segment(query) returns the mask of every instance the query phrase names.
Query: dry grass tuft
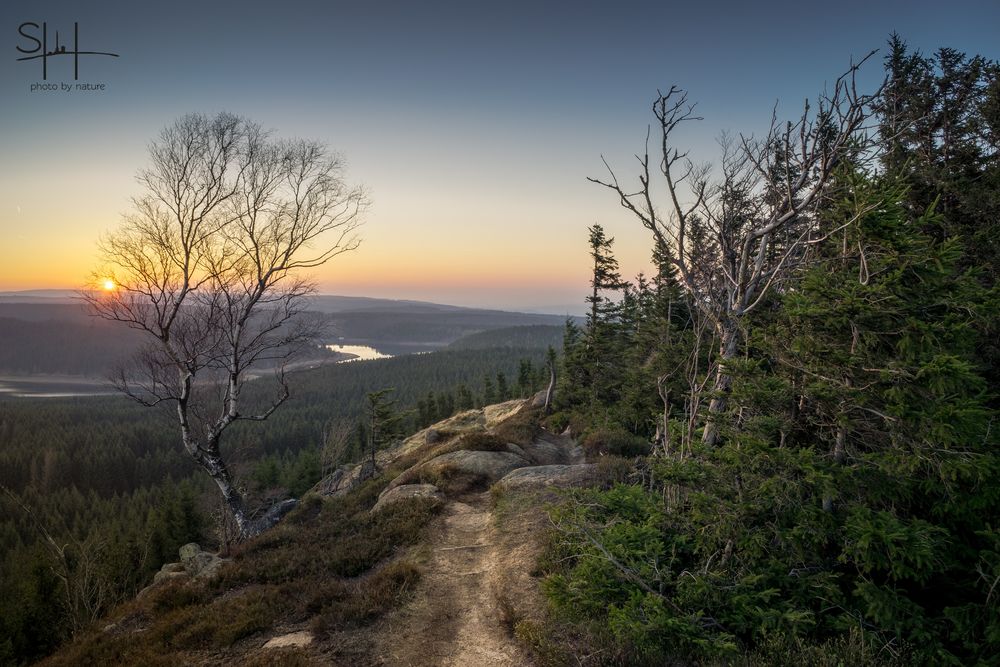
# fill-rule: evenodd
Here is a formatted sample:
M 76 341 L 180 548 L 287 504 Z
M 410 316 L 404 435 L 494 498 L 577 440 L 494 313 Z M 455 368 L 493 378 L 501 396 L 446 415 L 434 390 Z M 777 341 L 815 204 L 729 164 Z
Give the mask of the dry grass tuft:
M 398 549 L 418 542 L 440 505 L 431 498 L 395 504 L 374 515 L 368 513 L 387 480 L 370 481 L 342 498 L 307 498 L 291 519 L 261 536 L 236 547 L 233 560 L 211 581 L 170 582 L 123 607 L 118 625 L 129 624 L 128 631 L 91 632 L 42 663 L 51 666 L 129 664 L 160 666 L 209 662 L 244 663 L 252 654 L 260 665 L 278 664 L 303 665 L 316 664 L 305 651 L 276 651 L 273 658 L 255 655 L 264 635 L 276 627 L 308 623 L 323 636 L 342 628 L 366 626 L 395 606 L 420 576 L 415 564 L 397 558 Z

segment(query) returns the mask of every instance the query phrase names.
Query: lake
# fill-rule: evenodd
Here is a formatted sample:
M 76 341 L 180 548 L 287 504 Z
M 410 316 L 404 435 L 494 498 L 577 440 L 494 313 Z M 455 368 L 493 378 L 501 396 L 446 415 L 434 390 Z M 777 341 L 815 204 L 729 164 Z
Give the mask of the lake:
M 353 355 L 351 358 L 338 361 L 337 363 L 343 363 L 379 359 L 390 358 L 394 355 L 383 353 L 376 349 L 367 345 L 343 344 L 330 344 L 325 347 L 332 351 L 339 353 Z
M 112 395 L 116 393 L 109 385 L 99 380 L 72 376 L 40 376 L 27 377 L 9 376 L 0 376 L 0 398 L 7 396 L 19 398 L 64 398 L 108 395 Z
M 108 384 L 97 379 L 74 376 L 39 375 L 37 376 L 0 376 L 0 398 L 67 398 L 101 396 L 119 394 Z M 361 344 L 333 344 L 325 346 L 332 351 L 351 356 L 335 363 L 341 363 L 390 358 L 394 356 L 380 351 L 370 346 Z M 302 370 L 307 370 L 319 365 L 313 361 L 298 362 Z M 259 373 L 250 372 L 247 379 L 254 379 Z

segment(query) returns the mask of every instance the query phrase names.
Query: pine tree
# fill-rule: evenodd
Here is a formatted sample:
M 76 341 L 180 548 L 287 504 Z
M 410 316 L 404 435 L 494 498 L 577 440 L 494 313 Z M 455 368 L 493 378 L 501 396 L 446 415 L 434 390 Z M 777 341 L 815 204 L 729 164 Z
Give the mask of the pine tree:
M 497 395 L 491 378 L 487 375 L 484 379 L 483 385 L 482 404 L 485 405 L 490 405 L 497 402 Z
M 606 291 L 615 291 L 622 288 L 622 281 L 619 271 L 619 265 L 612 252 L 614 238 L 607 237 L 601 225 L 596 224 L 588 229 L 589 233 L 590 254 L 593 264 L 593 269 L 591 281 L 592 293 L 586 300 L 590 307 L 588 318 L 588 330 L 592 335 L 602 320 L 606 319 L 612 308 L 613 301 L 602 295 Z
M 462 411 L 470 409 L 474 407 L 474 399 L 471 392 L 465 383 L 459 385 L 457 391 L 456 406 L 457 410 Z
M 406 415 L 395 410 L 394 401 L 388 397 L 396 389 L 392 388 L 385 388 L 380 390 L 366 394 L 366 411 L 369 463 L 372 475 L 377 470 L 376 451 L 392 442 L 402 434 Z
M 533 387 L 534 370 L 530 359 L 522 359 L 519 363 L 519 367 L 517 384 L 518 390 L 518 396 L 523 398 L 528 396 L 532 393 Z
M 496 376 L 497 384 L 497 395 L 500 402 L 510 399 L 510 390 L 507 382 L 506 375 L 502 372 L 498 372 Z

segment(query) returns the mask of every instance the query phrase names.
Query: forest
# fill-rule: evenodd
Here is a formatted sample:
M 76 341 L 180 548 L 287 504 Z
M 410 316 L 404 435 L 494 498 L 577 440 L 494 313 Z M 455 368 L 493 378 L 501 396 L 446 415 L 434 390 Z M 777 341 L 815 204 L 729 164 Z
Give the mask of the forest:
M 655 158 L 640 158 L 638 185 L 623 171 L 596 180 L 652 233 L 655 274 L 624 281 L 614 257 L 613 237 L 598 224 L 589 229 L 593 274 L 587 324 L 567 326 L 553 429 L 569 428 L 592 456 L 625 457 L 627 480 L 608 489 L 581 491 L 551 512 L 556 534 L 545 562 L 545 589 L 555 611 L 551 638 L 535 640 L 544 652 L 600 656 L 600 664 L 994 664 L 1000 652 L 1000 459 L 997 448 L 1000 226 L 1000 65 L 944 47 L 930 55 L 913 51 L 896 35 L 884 52 L 885 88 L 868 98 L 857 95 L 849 72 L 811 116 L 782 125 L 758 143 L 723 144 L 723 176 L 713 185 L 674 148 L 674 131 L 693 116 L 681 90 L 662 94 L 653 107 Z M 670 191 L 686 178 L 693 204 L 663 203 L 676 214 L 664 223 L 649 182 L 659 177 Z
M 79 299 L 38 297 L 26 303 L 18 302 L 14 296 L 0 299 L 0 374 L 59 374 L 105 377 L 113 366 L 140 346 L 142 339 L 135 331 L 89 316 Z M 559 326 L 565 318 L 561 316 L 520 313 L 445 306 L 420 302 L 319 295 L 310 298 L 308 310 L 322 314 L 325 320 L 325 340 L 332 343 L 359 343 L 374 346 L 389 354 L 400 354 L 440 349 L 466 336 L 499 328 L 522 326 Z
M 857 62 L 793 121 L 775 121 L 761 137 L 728 135 L 716 171 L 688 161 L 679 130 L 700 119 L 682 89 L 670 87 L 654 99 L 649 141 L 630 170 L 614 165 L 591 179 L 651 236 L 652 273 L 628 279 L 619 269 L 611 227 L 596 223 L 587 230 L 592 273 L 583 320 L 518 316 L 509 328 L 481 331 L 503 314 L 419 305 L 404 317 L 413 335 L 402 336 L 379 305 L 330 301 L 325 310 L 345 338 L 371 336 L 447 349 L 395 358 L 325 366 L 291 374 L 292 397 L 266 421 L 235 423 L 222 444 L 239 486 L 258 511 L 303 494 L 332 467 L 364 457 L 366 443 L 383 442 L 363 426 L 370 415 L 410 433 L 465 408 L 531 395 L 548 384 L 550 360 L 558 354 L 554 403 L 541 424 L 550 432 L 569 434 L 610 479 L 600 486 L 564 490 L 546 509 L 550 533 L 535 573 L 549 605 L 545 628 L 517 636 L 542 664 L 950 665 L 995 664 L 1000 651 L 1000 460 L 996 422 L 1000 403 L 1000 63 L 947 48 L 924 55 L 894 35 L 883 53 Z M 23 664 L 46 655 L 136 592 L 189 540 L 226 549 L 226 512 L 209 480 L 184 453 L 167 413 L 115 399 L 0 400 L 0 664 Z M 858 70 L 877 68 L 882 57 L 885 85 L 862 93 Z
M 163 563 L 177 559 L 177 547 L 191 541 L 218 546 L 222 512 L 215 488 L 181 448 L 171 413 L 146 409 L 119 396 L 69 399 L 0 399 L 0 664 L 19 664 L 45 656 L 72 635 L 145 586 Z M 420 421 L 443 419 L 459 409 L 525 395 L 542 382 L 537 372 L 525 376 L 525 368 L 543 368 L 544 349 L 539 341 L 521 347 L 448 351 L 326 366 L 294 374 L 289 402 L 261 426 L 240 424 L 225 444 L 240 483 L 261 506 L 304 493 L 335 465 L 360 459 L 366 437 L 363 426 L 366 394 L 391 387 L 395 411 L 404 417 L 403 429 L 413 431 Z M 324 438 L 340 428 L 352 433 L 347 446 L 330 453 Z

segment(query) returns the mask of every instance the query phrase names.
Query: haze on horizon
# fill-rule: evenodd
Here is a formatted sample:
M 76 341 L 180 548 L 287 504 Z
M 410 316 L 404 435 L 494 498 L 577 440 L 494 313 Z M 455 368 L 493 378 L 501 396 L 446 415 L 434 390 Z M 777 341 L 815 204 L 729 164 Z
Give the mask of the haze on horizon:
M 240 3 L 239 9 L 185 0 L 160 7 L 124 2 L 52 2 L 30 9 L 7 2 L 0 11 L 0 86 L 6 103 L 0 118 L 0 291 L 79 286 L 95 265 L 95 241 L 129 209 L 129 197 L 142 192 L 133 175 L 146 161 L 147 145 L 163 127 L 187 112 L 233 111 L 274 129 L 277 135 L 320 139 L 345 155 L 349 180 L 367 185 L 373 198 L 360 249 L 336 258 L 313 275 L 322 293 L 418 300 L 489 308 L 579 312 L 589 275 L 586 227 L 598 221 L 617 239 L 616 252 L 626 276 L 649 270 L 650 239 L 610 194 L 585 178 L 603 175 L 602 154 L 625 176 L 634 176 L 634 153 L 642 148 L 655 91 L 676 84 L 686 88 L 705 120 L 685 134 L 696 162 L 717 160 L 715 139 L 722 130 L 750 132 L 762 130 L 777 99 L 780 117 L 797 115 L 803 98 L 812 97 L 851 63 L 897 32 L 914 48 L 930 52 L 943 46 L 1000 59 L 995 27 L 1000 23 L 1000 5 L 984 0 L 962 0 L 942 10 L 937 2 L 918 0 L 897 7 L 854 0 L 808 8 L 786 0 L 748 3 L 578 3 L 567 9 L 519 2 L 482 6 L 456 2 L 413 3 Z M 31 93 L 28 86 L 41 78 L 34 65 L 17 61 L 18 26 L 27 20 L 67 26 L 79 21 L 83 45 L 118 52 L 121 58 L 83 62 L 80 82 L 106 82 L 105 92 Z M 871 86 L 882 76 L 880 55 L 862 73 Z M 50 81 L 73 80 L 63 64 L 54 64 Z

